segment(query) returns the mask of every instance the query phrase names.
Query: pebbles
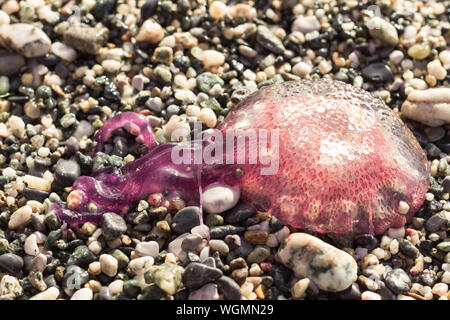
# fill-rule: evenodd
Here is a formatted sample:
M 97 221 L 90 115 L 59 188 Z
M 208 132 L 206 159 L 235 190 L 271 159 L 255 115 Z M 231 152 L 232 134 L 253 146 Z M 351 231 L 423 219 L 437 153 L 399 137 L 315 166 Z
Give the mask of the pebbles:
M 210 282 L 213 282 L 218 279 L 222 276 L 222 271 L 216 268 L 211 267 L 204 264 L 198 263 L 190 263 L 185 269 L 182 278 L 183 283 L 185 287 L 190 289 L 194 288 L 198 288 Z
M 296 18 L 292 24 L 291 28 L 293 32 L 297 31 L 301 32 L 305 34 L 311 32 L 320 30 L 320 23 L 316 16 L 301 16 L 297 18 Z
M 348 288 L 357 278 L 357 265 L 355 261 L 349 254 L 330 245 L 310 235 L 302 233 L 295 233 L 290 235 L 280 247 L 278 254 L 280 261 L 300 276 L 306 277 L 314 281 L 321 290 L 334 292 L 342 291 Z
M 380 40 L 384 44 L 391 46 L 396 46 L 399 40 L 396 28 L 390 23 L 380 17 L 375 16 L 368 21 L 367 25 L 370 35 L 374 38 Z
M 92 54 L 96 54 L 100 49 L 105 44 L 108 37 L 108 29 L 101 27 L 91 27 L 87 25 L 83 24 L 79 24 L 70 26 L 63 34 L 63 41 L 66 45 L 71 47 L 83 53 Z
M 385 282 L 388 288 L 397 294 L 406 293 L 410 290 L 411 286 L 411 281 L 409 277 L 404 270 L 400 269 L 394 269 L 386 274 L 386 277 Z
M 12 229 L 16 229 L 22 227 L 26 225 L 31 221 L 31 217 L 32 211 L 31 207 L 27 205 L 25 205 L 14 212 L 11 216 L 8 223 L 8 228 Z
M 182 209 L 175 214 L 173 218 L 172 225 L 172 229 L 176 232 L 180 234 L 190 231 L 194 227 L 200 224 L 200 211 L 199 207 L 192 206 L 186 207 Z

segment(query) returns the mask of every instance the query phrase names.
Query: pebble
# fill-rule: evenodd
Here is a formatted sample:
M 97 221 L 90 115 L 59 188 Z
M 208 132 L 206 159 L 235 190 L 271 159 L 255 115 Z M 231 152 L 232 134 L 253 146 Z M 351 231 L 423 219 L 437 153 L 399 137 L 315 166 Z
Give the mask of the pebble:
M 223 274 L 221 270 L 216 268 L 211 267 L 201 263 L 193 262 L 186 266 L 185 270 L 183 274 L 182 279 L 184 286 L 189 289 L 193 289 L 198 288 L 208 283 L 213 282 L 220 278 Z
M 304 297 L 307 289 L 308 289 L 310 282 L 310 281 L 307 277 L 296 282 L 294 285 L 291 289 L 291 293 L 293 298 L 296 299 L 300 299 Z
M 105 274 L 110 277 L 114 277 L 117 273 L 118 269 L 118 261 L 112 256 L 108 254 L 102 254 L 99 259 L 101 267 L 101 271 Z
M 12 214 L 8 223 L 8 228 L 11 229 L 16 229 L 22 227 L 26 225 L 31 221 L 31 217 L 32 211 L 31 207 L 27 205 L 25 205 L 17 210 Z
M 23 259 L 19 256 L 12 253 L 7 253 L 0 255 L 0 269 L 12 275 L 16 275 L 19 274 L 22 269 L 24 265 L 24 263 Z
M 145 274 L 145 279 L 146 283 L 154 283 L 162 290 L 168 294 L 171 295 L 175 294 L 182 285 L 182 275 L 185 269 L 175 264 L 166 262 L 162 264 L 157 266 L 151 266 L 149 270 Z
M 399 239 L 397 240 L 399 243 L 399 248 L 402 253 L 406 256 L 412 258 L 416 258 L 419 254 L 419 250 L 409 241 L 405 239 Z
M 45 55 L 50 49 L 51 41 L 45 32 L 37 27 L 30 24 L 20 23 L 17 23 L 0 25 L 0 43 L 8 48 L 17 52 L 27 58 L 32 58 Z
M 378 294 L 374 292 L 368 291 L 364 291 L 361 295 L 361 300 L 381 300 L 381 296 Z
M 317 238 L 305 233 L 292 233 L 280 247 L 277 256 L 283 264 L 294 271 L 297 275 L 311 279 L 321 290 L 335 292 L 342 291 L 348 288 L 357 278 L 357 266 L 356 262 L 349 254 L 330 245 Z
M 12 295 L 15 297 L 19 297 L 23 295 L 23 289 L 21 285 L 20 284 L 18 279 L 12 276 L 6 275 L 5 275 L 1 278 L 0 285 L 0 296 L 7 295 Z
M 159 23 L 158 23 L 152 19 L 147 19 L 142 25 L 139 31 L 135 37 L 137 41 L 143 41 L 147 42 L 151 44 L 155 44 L 162 40 L 164 36 L 164 30 Z
M 385 279 L 386 286 L 395 293 L 397 294 L 406 293 L 410 290 L 412 284 L 411 280 L 408 275 L 404 270 L 397 268 L 387 273 Z
M 404 227 L 401 227 L 397 228 L 389 228 L 388 230 L 388 234 L 390 238 L 394 239 L 403 238 L 405 235 L 405 229 Z
M 217 118 L 213 110 L 209 108 L 202 108 L 200 112 L 197 117 L 203 124 L 209 128 L 213 128 L 216 126 L 217 122 Z
M 295 64 L 292 70 L 295 75 L 299 76 L 304 78 L 310 74 L 312 70 L 312 66 L 309 64 L 304 62 L 300 62 L 296 64 Z
M 83 53 L 95 55 L 105 44 L 107 40 L 109 32 L 107 28 L 101 27 L 92 27 L 85 24 L 72 25 L 72 26 L 63 32 L 63 42 L 67 45 Z
M 247 262 L 251 264 L 254 263 L 260 263 L 266 260 L 270 255 L 270 249 L 267 247 L 263 245 L 258 245 L 248 254 L 247 258 Z
M 112 73 L 117 72 L 120 70 L 121 66 L 121 62 L 116 60 L 111 59 L 107 59 L 103 61 L 102 61 L 101 65 L 106 72 Z
M 219 184 L 212 184 L 205 188 L 202 195 L 203 202 L 203 206 L 206 212 L 211 213 L 221 213 L 226 211 L 232 208 L 236 205 L 239 200 L 240 194 L 239 190 L 225 185 Z
M 172 222 L 171 228 L 176 232 L 180 234 L 191 231 L 190 230 L 194 227 L 200 224 L 200 211 L 199 207 L 194 206 L 190 206 L 182 209 L 177 212 L 174 216 Z
M 19 73 L 21 69 L 25 64 L 25 60 L 22 56 L 18 54 L 8 53 L 3 53 L 0 57 L 0 74 L 8 76 L 13 75 Z
M 69 160 L 59 159 L 56 165 L 54 174 L 55 180 L 64 186 L 71 186 L 76 179 L 80 176 L 81 172 L 80 166 L 78 162 L 73 160 Z M 44 191 L 49 191 L 48 189 Z
M 26 254 L 33 256 L 37 256 L 39 253 L 39 247 L 38 247 L 35 234 L 32 234 L 26 238 L 24 245 L 24 250 Z
M 188 300 L 219 300 L 218 287 L 216 284 L 209 283 L 196 290 L 191 292 L 189 295 Z
M 77 52 L 71 47 L 63 43 L 59 42 L 53 42 L 51 46 L 51 52 L 62 59 L 66 61 L 72 62 L 73 61 L 77 59 Z
M 431 232 L 435 232 L 439 230 L 445 225 L 446 225 L 448 221 L 445 216 L 446 215 L 440 214 L 435 214 L 428 219 L 425 224 L 427 231 Z
M 158 255 L 159 251 L 159 246 L 158 242 L 154 241 L 150 241 L 146 242 L 142 241 L 136 245 L 135 251 L 138 256 L 145 257 L 151 257 L 155 258 Z
M 446 78 L 447 74 L 447 73 L 446 69 L 442 66 L 440 61 L 437 59 L 435 59 L 427 64 L 427 70 L 429 74 L 433 76 L 437 79 L 439 80 L 443 80 Z
M 266 26 L 262 25 L 261 25 L 257 27 L 256 37 L 256 41 L 262 46 L 268 50 L 276 54 L 280 55 L 284 53 L 285 49 L 284 45 L 283 44 L 280 39 L 273 34 Z
M 376 82 L 385 82 L 390 80 L 393 78 L 393 74 L 390 68 L 386 64 L 378 62 L 369 65 L 362 69 L 361 73 L 364 78 L 369 81 Z
M 227 300 L 240 300 L 242 296 L 241 291 L 239 286 L 234 280 L 229 277 L 225 276 L 221 276 L 216 282 L 218 286 L 219 290 L 224 296 Z
M 228 9 L 227 5 L 221 1 L 213 1 L 209 6 L 209 13 L 212 18 L 217 21 L 225 17 L 226 13 L 227 13 Z
M 380 17 L 376 16 L 367 21 L 367 25 L 370 35 L 374 38 L 380 40 L 384 44 L 390 46 L 396 46 L 399 41 L 398 34 L 396 28 L 392 24 Z
M 204 67 L 208 69 L 212 67 L 217 67 L 222 65 L 225 61 L 225 56 L 220 52 L 213 50 L 207 50 L 203 51 L 203 63 Z
M 30 300 L 57 300 L 58 297 L 60 293 L 58 288 L 56 287 L 50 287 L 50 288 L 31 297 L 30 296 Z
M 89 288 L 84 288 L 77 290 L 72 296 L 70 300 L 92 300 L 93 298 L 93 291 Z
M 413 58 L 418 60 L 422 60 L 426 58 L 430 55 L 431 51 L 430 47 L 428 43 L 418 43 L 420 44 L 416 44 L 410 47 L 407 52 L 409 56 Z
M 213 239 L 209 241 L 209 245 L 212 252 L 220 252 L 218 253 L 222 256 L 226 256 L 229 252 L 229 248 L 227 244 L 222 240 Z
M 301 32 L 304 34 L 315 31 L 319 31 L 320 29 L 320 23 L 316 16 L 301 16 L 296 18 L 292 24 L 291 28 L 292 32 L 297 32 L 295 31 Z
M 107 241 L 111 241 L 119 237 L 127 231 L 127 226 L 124 218 L 117 214 L 110 212 L 108 212 L 104 214 L 103 213 L 101 223 L 103 236 Z

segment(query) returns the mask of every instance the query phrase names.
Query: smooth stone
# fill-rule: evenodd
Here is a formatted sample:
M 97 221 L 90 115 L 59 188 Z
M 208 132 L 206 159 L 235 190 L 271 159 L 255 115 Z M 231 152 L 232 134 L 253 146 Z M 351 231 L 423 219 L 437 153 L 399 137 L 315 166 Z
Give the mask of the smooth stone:
M 95 297 L 98 300 L 113 300 L 112 294 L 110 289 L 109 288 L 109 287 L 102 286 L 97 293 Z
M 31 297 L 30 300 L 56 300 L 58 297 L 60 293 L 58 288 L 54 287 L 51 287 L 46 290 Z
M 186 288 L 192 289 L 198 288 L 210 282 L 213 282 L 222 276 L 222 271 L 216 268 L 210 267 L 204 264 L 193 262 L 186 266 L 185 270 L 182 277 L 182 281 Z
M 159 253 L 159 244 L 155 241 L 142 242 L 144 241 L 137 243 L 135 250 L 136 254 L 142 257 L 147 256 L 149 256 L 155 258 Z
M 171 227 L 176 233 L 181 234 L 189 231 L 194 227 L 200 224 L 200 211 L 199 207 L 194 206 L 190 206 L 184 208 L 180 210 L 175 214 L 173 218 Z
M 203 192 L 202 196 L 204 209 L 209 213 L 221 213 L 232 208 L 236 205 L 239 200 L 240 194 L 239 189 L 220 184 L 214 184 L 208 186 Z
M 218 286 L 219 290 L 224 296 L 227 300 L 240 300 L 242 296 L 241 291 L 239 286 L 234 280 L 229 277 L 225 276 L 221 276 L 216 282 Z
M 188 300 L 219 300 L 218 287 L 216 284 L 210 283 L 194 291 L 189 294 Z
M 243 203 L 239 203 L 239 204 L 223 214 L 225 218 L 225 222 L 231 224 L 233 224 L 238 223 L 246 220 L 252 216 L 256 213 L 256 210 L 250 205 Z
M 24 261 L 23 260 L 20 256 L 10 253 L 6 253 L 0 256 L 0 269 L 12 275 L 16 275 L 20 273 L 24 265 Z
M 115 213 L 111 212 L 106 212 L 108 213 L 103 214 L 101 223 L 103 236 L 107 241 L 111 241 L 119 237 L 127 231 L 127 226 L 125 221 L 123 217 Z
M 39 250 L 36 239 L 36 235 L 34 234 L 32 234 L 26 238 L 24 245 L 24 249 L 25 253 L 31 256 L 36 256 L 39 254 Z
M 412 90 L 408 95 L 406 101 L 402 104 L 401 111 L 404 116 L 411 119 L 422 123 L 431 127 L 438 127 L 450 123 L 450 88 L 435 88 L 424 90 Z
M 425 224 L 426 230 L 430 232 L 434 232 L 438 231 L 444 226 L 448 223 L 448 221 L 445 216 L 445 214 L 439 213 L 437 213 L 429 218 L 426 222 Z
M 8 25 L 0 25 L 0 45 L 1 45 L 15 51 L 28 58 L 32 58 L 45 55 L 50 49 L 51 44 L 51 40 L 43 30 L 30 24 L 20 23 Z
M 247 259 L 248 263 L 252 264 L 253 263 L 260 263 L 267 259 L 270 255 L 270 250 L 267 246 L 257 245 L 254 250 L 253 250 L 248 254 Z
M 203 238 L 199 235 L 195 234 L 196 235 L 192 234 L 193 235 L 189 235 L 185 238 L 184 239 L 181 244 L 181 249 L 185 251 L 195 251 L 202 241 Z
M 305 34 L 311 32 L 320 30 L 320 23 L 316 16 L 301 16 L 297 18 L 296 18 L 292 24 L 292 32 L 296 32 L 297 31 L 301 32 Z
M 414 246 L 411 242 L 406 239 L 397 239 L 397 240 L 399 243 L 399 250 L 406 256 L 410 258 L 416 258 L 419 254 L 419 249 Z
M 218 76 L 210 72 L 206 72 L 199 74 L 196 78 L 197 86 L 199 90 L 210 95 L 213 93 L 213 88 L 217 85 L 222 86 L 224 85 L 224 81 Z
M 56 165 L 55 172 L 55 178 L 57 181 L 65 186 L 71 186 L 76 179 L 80 176 L 80 166 L 76 161 L 72 160 L 69 160 L 59 159 Z
M 285 52 L 285 48 L 281 40 L 272 33 L 266 26 L 261 25 L 257 27 L 256 37 L 256 41 L 263 47 L 272 52 L 276 54 L 281 55 Z
M 368 21 L 367 25 L 370 35 L 374 38 L 380 40 L 384 44 L 391 46 L 396 46 L 399 41 L 398 34 L 396 28 L 392 24 L 380 17 L 375 16 Z
M 117 273 L 118 269 L 118 261 L 112 256 L 108 254 L 102 254 L 99 259 L 101 267 L 101 271 L 105 274 L 110 277 L 114 277 Z
M 305 233 L 293 233 L 288 236 L 281 245 L 277 254 L 280 261 L 287 267 L 291 269 L 298 275 L 302 277 L 306 277 L 313 281 L 321 289 L 325 291 L 336 292 L 343 291 L 356 281 L 358 268 L 355 260 L 347 253 L 334 247 L 315 237 Z
M 72 296 L 70 300 L 92 300 L 93 298 L 93 291 L 89 288 L 84 288 L 77 290 Z
M 373 63 L 369 65 L 362 69 L 361 73 L 364 78 L 369 81 L 376 82 L 385 82 L 390 80 L 393 78 L 393 74 L 391 70 L 387 65 L 383 63 L 377 62 L 378 63 Z
M 386 274 L 385 283 L 387 287 L 395 293 L 397 294 L 406 293 L 410 290 L 411 286 L 412 285 L 411 280 L 408 275 L 404 270 L 397 268 L 398 269 L 394 269 Z

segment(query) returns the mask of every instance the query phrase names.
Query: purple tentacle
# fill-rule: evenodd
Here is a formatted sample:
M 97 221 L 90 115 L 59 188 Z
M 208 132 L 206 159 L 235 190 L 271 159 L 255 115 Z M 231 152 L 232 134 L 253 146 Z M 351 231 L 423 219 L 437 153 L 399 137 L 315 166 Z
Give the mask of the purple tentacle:
M 98 152 L 102 150 L 104 144 L 111 136 L 114 130 L 124 127 L 132 134 L 137 135 L 137 141 L 142 143 L 149 149 L 158 144 L 148 120 L 143 116 L 137 113 L 133 112 L 123 112 L 109 119 L 97 132 L 95 136 L 95 140 L 98 141 L 94 151 L 94 155 Z

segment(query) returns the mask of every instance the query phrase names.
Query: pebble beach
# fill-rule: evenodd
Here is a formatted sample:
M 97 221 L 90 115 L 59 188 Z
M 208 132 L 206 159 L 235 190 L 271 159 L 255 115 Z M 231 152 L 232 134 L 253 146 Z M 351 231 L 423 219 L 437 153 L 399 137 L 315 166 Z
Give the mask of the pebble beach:
M 199 0 L 8 0 L 0 2 L 0 300 L 372 300 L 449 300 L 450 294 L 450 1 L 382 0 L 261 0 L 253 1 Z M 174 131 L 189 135 L 197 122 L 205 129 L 215 128 L 240 101 L 265 86 L 284 81 L 318 78 L 338 80 L 366 90 L 386 103 L 409 127 L 426 153 L 431 171 L 430 186 L 422 206 L 404 227 L 390 228 L 380 235 L 363 234 L 355 236 L 321 233 L 293 228 L 239 200 L 238 196 L 225 187 L 203 194 L 203 219 L 199 218 L 200 207 L 178 203 L 173 209 L 161 205 L 153 195 L 140 201 L 122 215 L 110 212 L 103 215 L 100 222 L 66 226 L 50 208 L 51 203 L 65 202 L 75 180 L 109 166 L 120 167 L 146 154 L 146 148 L 125 130 L 115 132 L 102 151 L 93 156 L 95 132 L 110 118 L 122 112 L 133 111 L 147 117 L 159 143 L 169 142 Z M 398 211 L 406 213 L 411 209 L 403 200 Z M 221 200 L 221 208 L 214 207 L 218 196 Z

